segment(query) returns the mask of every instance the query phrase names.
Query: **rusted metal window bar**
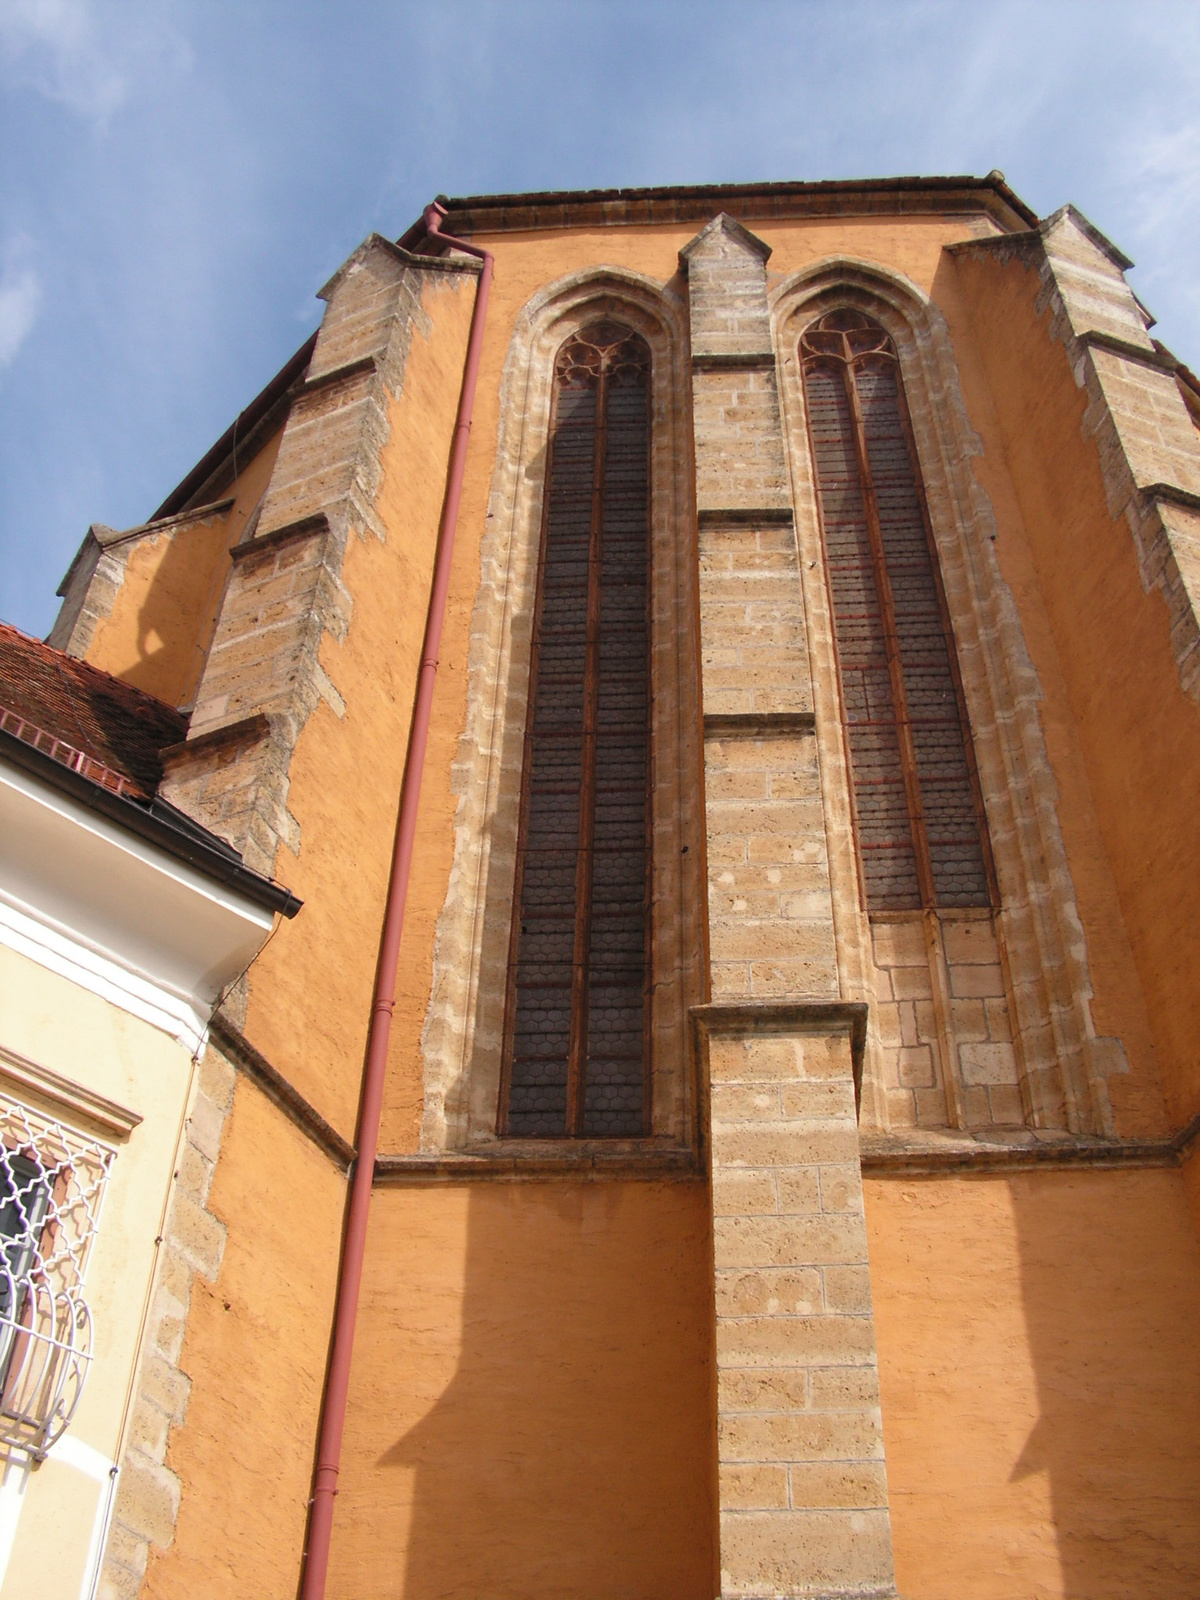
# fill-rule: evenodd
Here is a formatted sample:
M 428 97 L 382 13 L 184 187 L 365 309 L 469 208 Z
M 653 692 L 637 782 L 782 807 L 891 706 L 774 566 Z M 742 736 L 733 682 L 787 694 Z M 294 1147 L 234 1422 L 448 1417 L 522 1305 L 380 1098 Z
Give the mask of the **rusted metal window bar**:
M 649 907 L 648 347 L 626 327 L 607 321 L 588 326 L 566 343 L 557 360 L 546 499 L 539 563 L 509 972 L 499 1130 L 512 1137 L 631 1137 L 647 1132 Z

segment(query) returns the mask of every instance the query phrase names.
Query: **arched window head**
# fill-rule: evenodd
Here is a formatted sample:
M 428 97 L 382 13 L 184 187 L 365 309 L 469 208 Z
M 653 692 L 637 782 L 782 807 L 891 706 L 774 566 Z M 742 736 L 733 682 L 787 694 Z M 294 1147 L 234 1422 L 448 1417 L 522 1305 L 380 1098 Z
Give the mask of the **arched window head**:
M 986 907 L 992 902 L 988 848 L 954 646 L 905 405 L 896 349 L 884 328 L 859 310 L 841 309 L 826 313 L 808 328 L 800 341 L 804 388 L 831 597 L 865 905 L 872 913 L 951 907 Z
M 586 326 L 560 349 L 556 366 L 532 650 L 506 1018 L 500 1133 L 528 1137 L 631 1137 L 648 1132 L 648 897 L 650 876 L 649 731 L 648 347 L 636 332 L 605 319 Z

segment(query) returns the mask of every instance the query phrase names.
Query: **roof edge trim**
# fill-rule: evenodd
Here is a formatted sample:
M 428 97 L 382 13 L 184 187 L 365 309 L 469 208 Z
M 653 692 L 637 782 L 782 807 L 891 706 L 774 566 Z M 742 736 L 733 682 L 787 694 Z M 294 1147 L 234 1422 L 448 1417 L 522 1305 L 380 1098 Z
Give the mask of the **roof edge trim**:
M 255 905 L 292 919 L 304 904 L 290 890 L 245 866 L 240 856 L 228 844 L 167 803 L 157 799 L 148 806 L 116 794 L 80 774 L 0 728 L 0 757 L 61 793 L 212 880 L 238 892 Z
M 454 197 L 444 201 L 450 213 L 487 212 L 488 232 L 530 227 L 529 222 L 516 222 L 501 214 L 534 209 L 556 209 L 564 213 L 601 206 L 612 211 L 631 206 L 665 211 L 691 203 L 711 202 L 716 210 L 734 209 L 753 217 L 747 205 L 757 201 L 768 204 L 776 215 L 779 204 L 790 199 L 831 199 L 854 196 L 877 197 L 890 192 L 930 196 L 974 190 L 1000 201 L 1021 227 L 1036 227 L 1041 219 L 1009 186 L 998 170 L 981 177 L 969 175 L 792 181 L 713 185 L 686 185 L 585 190 L 558 190 Z M 566 214 L 558 220 L 539 219 L 537 226 L 547 228 L 571 225 Z

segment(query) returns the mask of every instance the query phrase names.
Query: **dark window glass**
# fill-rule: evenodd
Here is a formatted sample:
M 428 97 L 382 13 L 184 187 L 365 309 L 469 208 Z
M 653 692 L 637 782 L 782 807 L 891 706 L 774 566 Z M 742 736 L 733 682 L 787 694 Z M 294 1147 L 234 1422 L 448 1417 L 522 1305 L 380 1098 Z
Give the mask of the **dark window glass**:
M 501 1131 L 514 1136 L 636 1137 L 646 1130 L 649 836 L 648 630 L 648 348 L 638 335 L 606 320 L 586 327 L 563 347 L 556 364 L 549 464 L 534 629 L 507 1016 Z
M 40 1243 L 50 1197 L 50 1186 L 43 1168 L 33 1159 L 6 1151 L 0 1161 L 0 1259 L 13 1279 L 18 1280 L 30 1271 L 35 1250 Z M 10 1287 L 6 1274 L 0 1270 L 0 1310 L 8 1310 Z
M 43 1167 L 34 1159 L 5 1150 L 0 1155 L 0 1394 L 5 1390 L 17 1340 L 25 1338 L 18 1331 L 28 1311 L 27 1277 L 34 1265 L 35 1255 L 40 1250 L 51 1194 L 51 1186 Z
M 868 911 L 878 912 L 936 907 L 987 906 L 991 901 L 986 839 L 952 640 L 906 415 L 895 348 L 884 329 L 858 311 L 833 311 L 808 328 L 801 345 L 807 410 L 832 600 L 860 857 Z

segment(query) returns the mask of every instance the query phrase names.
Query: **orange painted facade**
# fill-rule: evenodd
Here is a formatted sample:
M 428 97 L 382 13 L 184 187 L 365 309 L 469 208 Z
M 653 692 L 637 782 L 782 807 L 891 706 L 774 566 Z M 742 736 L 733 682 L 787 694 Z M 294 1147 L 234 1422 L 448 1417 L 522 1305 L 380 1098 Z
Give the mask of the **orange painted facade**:
M 1039 224 L 998 180 L 940 187 L 839 186 L 453 203 L 444 231 L 467 234 L 496 260 L 440 661 L 400 965 L 327 1593 L 334 1600 L 554 1597 L 589 1600 L 900 1593 L 908 1600 L 1182 1597 L 1200 1591 L 1200 1182 L 1196 1172 L 1200 732 L 1186 601 L 1200 459 L 1173 363 L 1136 324 L 1088 327 L 1075 269 L 1103 277 L 1113 316 L 1136 314 L 1109 245 L 1072 212 Z M 620 1159 L 461 1144 L 429 1129 L 433 1072 L 469 1084 L 491 1045 L 467 1031 L 461 1061 L 431 1063 L 431 1015 L 455 906 L 507 916 L 502 844 L 519 745 L 505 735 L 482 812 L 497 842 L 479 867 L 464 836 L 465 739 L 490 617 L 514 660 L 485 692 L 521 702 L 519 563 L 496 565 L 498 524 L 544 470 L 547 373 L 537 352 L 583 320 L 594 276 L 593 316 L 662 301 L 661 328 L 698 331 L 701 267 L 679 254 L 728 212 L 715 274 L 749 259 L 773 334 L 789 508 L 803 550 L 821 542 L 788 371 L 807 293 L 875 311 L 896 339 L 938 551 L 962 561 L 946 578 L 968 708 L 976 715 L 1004 668 L 1014 699 L 975 733 L 982 753 L 1029 728 L 1009 799 L 1018 817 L 1036 815 L 1065 866 L 1009 841 L 981 777 L 996 848 L 1033 911 L 1000 926 L 1011 1008 L 1022 1062 L 1077 1052 L 1103 1116 L 998 1126 L 888 1127 L 871 1108 L 876 990 L 854 976 L 859 908 L 836 874 L 850 807 L 825 756 L 812 769 L 827 871 L 835 993 L 744 998 L 748 1028 L 816 1030 L 814 1005 L 866 1007 L 859 1138 L 846 1209 L 865 1216 L 870 1281 L 850 1308 L 878 1366 L 886 1501 L 863 1500 L 862 1472 L 802 1428 L 822 1375 L 863 1362 L 799 1348 L 825 1334 L 796 1285 L 842 1258 L 775 1254 L 795 1304 L 770 1310 L 802 1397 L 759 1407 L 777 1420 L 770 1456 L 732 1455 L 734 1385 L 718 1298 L 728 1172 L 706 1108 L 723 1014 L 679 1032 L 673 1069 L 696 1088 L 696 1122 Z M 418 236 L 401 249 L 370 240 L 333 282 L 317 351 L 257 454 L 197 489 L 194 505 L 234 502 L 195 524 L 133 531 L 115 600 L 86 643 L 88 660 L 194 713 L 173 797 L 242 851 L 262 849 L 305 908 L 277 931 L 226 1005 L 227 1031 L 212 1042 L 239 1071 L 207 1209 L 226 1232 L 219 1276 L 192 1283 L 179 1373 L 191 1393 L 164 1455 L 178 1488 L 171 1535 L 107 1566 L 102 1595 L 279 1597 L 297 1593 L 389 863 L 475 279 L 464 257 L 455 276 Z M 669 470 L 689 510 L 677 557 L 690 576 L 673 626 L 711 663 L 702 541 L 719 514 L 696 499 L 697 474 L 713 445 L 699 432 Z M 837 692 L 816 609 L 816 559 L 802 570 L 818 740 Z M 864 1507 L 889 1531 L 894 1590 L 854 1566 Z M 272 584 L 314 570 L 312 587 L 257 601 L 248 573 L 273 550 Z M 683 334 L 670 333 L 683 376 L 672 397 L 690 439 L 697 396 Z M 1067 894 L 1060 944 L 1020 945 Z M 498 981 L 481 931 L 466 949 L 478 987 Z M 1143 413 L 1159 466 L 1130 466 Z M 252 793 L 253 824 L 227 823 L 234 794 Z M 264 685 L 270 629 L 279 628 L 279 682 Z M 117 1509 L 127 1548 L 137 1544 L 138 1508 Z M 1064 983 L 1086 1024 L 1065 1022 Z M 514 510 L 510 551 L 531 535 Z M 960 632 L 965 593 L 984 597 Z M 772 738 L 813 736 L 797 719 Z

